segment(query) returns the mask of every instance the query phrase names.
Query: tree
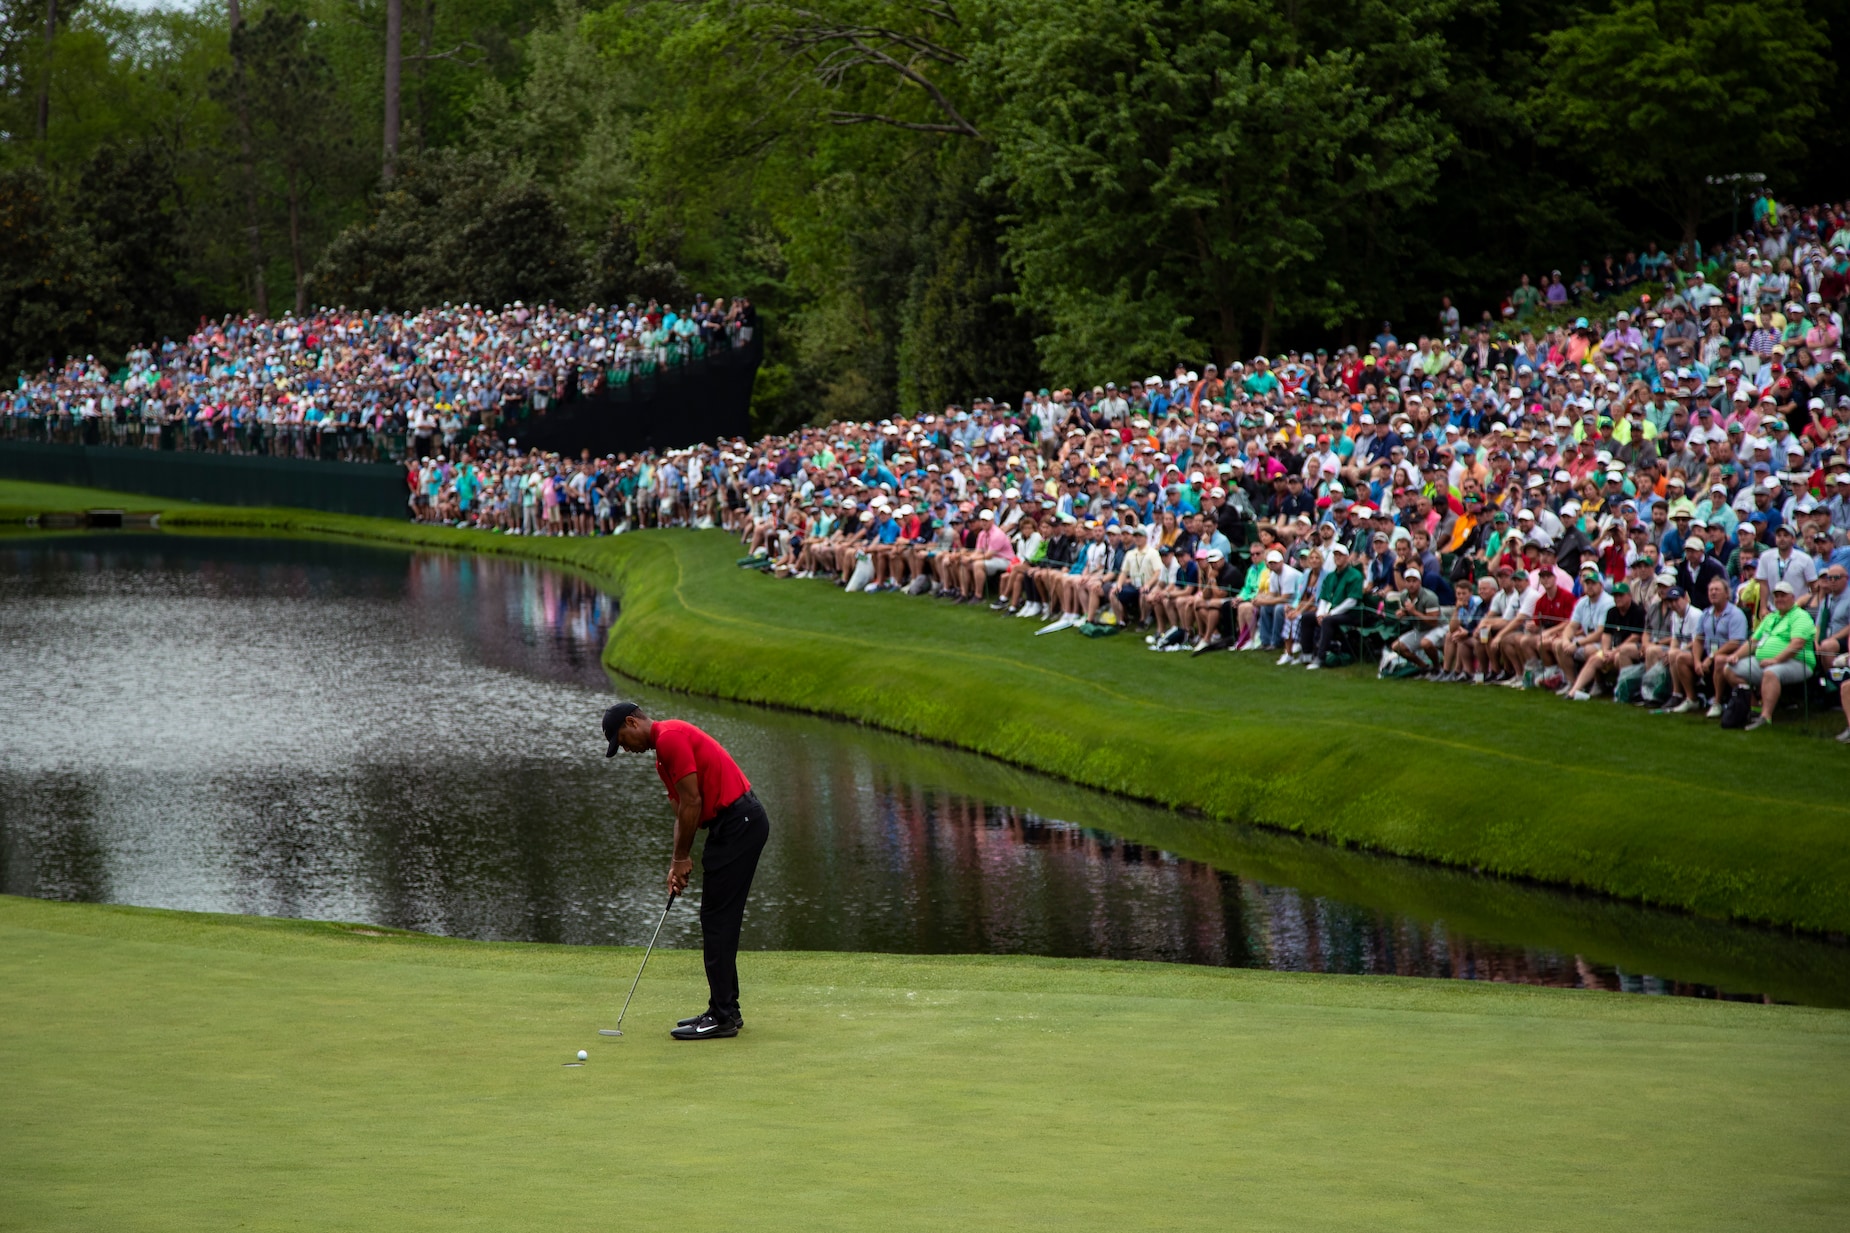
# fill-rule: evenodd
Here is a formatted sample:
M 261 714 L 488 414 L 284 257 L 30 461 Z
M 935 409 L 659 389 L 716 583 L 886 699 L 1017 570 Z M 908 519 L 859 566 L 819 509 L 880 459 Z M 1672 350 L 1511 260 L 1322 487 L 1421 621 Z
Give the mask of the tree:
M 900 311 L 897 355 L 899 408 L 912 414 L 927 413 L 986 394 L 1013 401 L 1040 376 L 1029 317 L 1016 308 L 1019 288 L 1003 260 L 1001 239 L 1006 202 L 999 190 L 980 187 L 990 164 L 985 146 L 961 141 L 940 148 L 935 182 L 919 185 L 929 218 L 919 227 L 907 298 Z
M 525 177 L 509 177 L 492 157 L 441 151 L 403 155 L 395 180 L 381 191 L 369 218 L 344 230 L 331 242 L 315 272 L 318 300 L 360 307 L 402 310 L 448 301 L 500 304 L 516 300 L 568 300 L 585 277 L 561 211 L 546 188 Z
M 231 110 L 238 145 L 245 210 L 245 227 L 250 266 L 251 296 L 257 315 L 265 318 L 269 314 L 268 291 L 260 219 L 259 188 L 250 115 L 248 73 L 244 52 L 245 25 L 239 0 L 227 0 L 231 65 L 213 73 L 212 90 L 214 97 Z
M 302 315 L 308 308 L 308 234 L 314 222 L 307 216 L 318 182 L 339 174 L 351 149 L 346 116 L 329 63 L 309 42 L 309 21 L 300 13 L 268 10 L 256 23 L 233 30 L 233 53 L 265 87 L 251 100 L 248 112 L 254 140 L 267 168 L 275 168 L 285 209 L 294 293 L 294 312 Z
M 1356 311 L 1350 287 L 1361 249 L 1333 247 L 1333 236 L 1386 231 L 1432 196 L 1436 170 L 1453 145 L 1453 135 L 1424 101 L 1447 83 L 1441 25 L 1452 9 L 1448 0 L 1362 0 L 1304 9 L 1285 0 L 1035 0 L 1006 9 L 997 39 L 975 58 L 999 111 L 991 123 L 999 167 L 1017 208 L 1006 241 L 1024 296 L 1049 328 L 1039 344 L 1049 368 L 1070 379 L 1099 368 L 1142 369 L 1205 352 L 1224 363 L 1240 353 L 1254 330 L 1262 350 L 1293 320 L 1333 325 Z
M 201 304 L 188 281 L 188 258 L 180 243 L 181 191 L 171 156 L 150 141 L 136 145 L 106 146 L 96 152 L 64 194 L 64 210 L 88 247 L 94 272 L 89 332 L 82 344 L 115 361 L 136 346 L 185 329 L 197 318 Z
M 108 295 L 108 272 L 85 228 L 74 220 L 45 172 L 34 165 L 0 169 L 0 372 L 39 367 L 85 348 L 95 334 L 97 304 Z
M 670 243 L 646 249 L 636 227 L 619 214 L 613 217 L 606 231 L 587 261 L 586 279 L 581 298 L 597 302 L 630 302 L 645 303 L 652 300 L 667 304 L 683 303 L 692 293 L 686 278 L 667 254 L 674 248 Z
M 385 0 L 386 17 L 385 28 L 383 84 L 383 152 L 382 179 L 388 183 L 395 177 L 399 157 L 402 62 L 402 0 Z
M 1798 0 L 1740 4 L 1727 0 L 1622 0 L 1607 11 L 1583 14 L 1575 22 L 1546 36 L 1541 88 L 1532 100 L 1533 119 L 1547 138 L 1585 160 L 1603 182 L 1635 192 L 1679 226 L 1684 243 L 1692 243 L 1715 198 L 1706 180 L 1711 175 L 1738 172 L 1776 172 L 1795 164 L 1806 152 L 1805 134 L 1818 114 L 1831 74 L 1824 39 Z

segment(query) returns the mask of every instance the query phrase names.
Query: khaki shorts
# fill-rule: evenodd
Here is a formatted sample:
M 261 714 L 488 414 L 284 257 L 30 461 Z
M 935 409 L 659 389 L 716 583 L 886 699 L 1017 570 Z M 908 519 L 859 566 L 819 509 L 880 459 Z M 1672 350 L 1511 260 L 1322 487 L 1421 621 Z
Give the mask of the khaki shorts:
M 1736 673 L 1749 686 L 1758 686 L 1765 675 L 1774 675 L 1783 685 L 1794 686 L 1802 684 L 1808 673 L 1804 664 L 1796 659 L 1773 664 L 1754 659 L 1737 666 Z

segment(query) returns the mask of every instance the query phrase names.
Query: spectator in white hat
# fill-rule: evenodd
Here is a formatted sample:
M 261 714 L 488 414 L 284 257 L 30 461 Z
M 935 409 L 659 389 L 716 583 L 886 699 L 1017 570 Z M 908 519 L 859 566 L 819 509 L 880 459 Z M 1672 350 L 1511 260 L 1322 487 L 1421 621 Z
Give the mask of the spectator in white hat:
M 1796 603 L 1796 592 L 1791 583 L 1783 581 L 1772 586 L 1772 608 L 1754 630 L 1754 634 L 1733 653 L 1723 671 L 1726 684 L 1759 689 L 1760 713 L 1747 725 L 1748 731 L 1771 724 L 1784 687 L 1801 686 L 1815 665 L 1814 640 L 1815 628 L 1810 614 Z

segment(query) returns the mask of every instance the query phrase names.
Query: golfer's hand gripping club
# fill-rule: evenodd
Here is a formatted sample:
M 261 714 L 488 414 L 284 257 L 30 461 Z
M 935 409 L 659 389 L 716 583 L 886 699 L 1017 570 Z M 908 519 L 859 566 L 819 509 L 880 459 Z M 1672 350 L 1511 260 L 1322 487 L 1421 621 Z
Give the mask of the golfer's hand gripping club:
M 674 798 L 676 819 L 674 834 L 673 855 L 668 876 L 668 889 L 671 894 L 678 894 L 688 886 L 692 868 L 691 853 L 703 811 L 703 796 L 698 775 L 690 772 L 675 783 Z

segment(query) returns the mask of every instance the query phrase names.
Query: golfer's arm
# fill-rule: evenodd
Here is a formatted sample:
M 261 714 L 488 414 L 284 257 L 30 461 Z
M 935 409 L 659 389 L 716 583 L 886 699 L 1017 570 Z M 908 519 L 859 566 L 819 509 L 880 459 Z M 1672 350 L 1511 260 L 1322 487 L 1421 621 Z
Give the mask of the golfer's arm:
M 674 857 L 676 861 L 691 860 L 691 850 L 703 808 L 700 786 L 697 774 L 691 772 L 676 783 L 676 820 L 674 838 Z

